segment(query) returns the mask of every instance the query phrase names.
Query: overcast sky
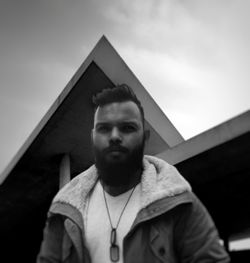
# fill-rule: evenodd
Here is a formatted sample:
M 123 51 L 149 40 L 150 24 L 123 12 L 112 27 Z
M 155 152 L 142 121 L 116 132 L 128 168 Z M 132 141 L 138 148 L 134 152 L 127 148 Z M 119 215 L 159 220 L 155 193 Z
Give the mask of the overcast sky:
M 104 34 L 135 74 L 185 139 L 192 137 L 241 113 L 250 108 L 250 76 L 249 72 L 250 64 L 250 30 L 250 1 L 246 0 L 157 0 L 112 0 L 0 0 L 0 139 L 0 172 L 2 171 L 36 126 L 100 38 Z

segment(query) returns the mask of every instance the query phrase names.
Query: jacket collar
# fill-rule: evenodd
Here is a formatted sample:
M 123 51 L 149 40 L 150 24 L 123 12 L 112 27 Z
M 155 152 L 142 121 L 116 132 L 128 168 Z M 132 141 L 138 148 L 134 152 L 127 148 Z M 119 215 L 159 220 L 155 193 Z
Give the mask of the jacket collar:
M 169 197 L 165 197 L 156 201 L 152 203 L 146 207 L 140 210 L 135 220 L 131 229 L 136 225 L 141 222 L 146 221 L 163 214 L 182 204 L 192 203 L 194 198 L 192 193 L 188 191 L 187 191 L 180 194 L 173 196 Z
M 191 191 L 191 187 L 189 183 L 182 177 L 175 167 L 169 164 L 161 159 L 151 156 L 145 156 L 144 161 L 144 171 L 142 175 L 141 186 L 141 209 L 142 209 L 153 203 L 158 200 L 162 199 L 166 197 L 172 197 L 178 195 L 187 191 Z
M 144 156 L 143 163 L 143 172 L 141 182 L 141 199 L 140 210 L 147 208 L 151 204 L 159 200 L 164 199 L 167 197 L 173 197 L 183 193 L 191 191 L 191 188 L 189 184 L 178 172 L 175 167 L 160 159 L 150 156 Z M 93 165 L 87 170 L 80 174 L 58 192 L 53 201 L 50 211 L 53 213 L 67 214 L 69 209 L 63 210 L 62 206 L 71 207 L 84 215 L 84 213 L 89 195 L 93 189 L 98 179 L 97 171 L 95 165 Z M 69 216 L 73 216 L 71 212 Z

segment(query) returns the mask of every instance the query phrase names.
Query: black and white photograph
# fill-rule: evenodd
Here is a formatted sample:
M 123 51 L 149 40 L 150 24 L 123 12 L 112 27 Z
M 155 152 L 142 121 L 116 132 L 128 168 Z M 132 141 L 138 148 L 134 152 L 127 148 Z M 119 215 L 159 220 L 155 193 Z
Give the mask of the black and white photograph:
M 162 263 L 250 263 L 250 15 L 250 0 L 133 0 L 0 0 L 0 263 L 7 263 Z

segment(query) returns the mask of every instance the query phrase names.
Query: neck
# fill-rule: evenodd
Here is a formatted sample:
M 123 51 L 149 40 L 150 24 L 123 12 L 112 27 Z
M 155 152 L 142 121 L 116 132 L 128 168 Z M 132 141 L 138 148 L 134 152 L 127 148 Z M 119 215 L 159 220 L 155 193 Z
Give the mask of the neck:
M 143 171 L 139 170 L 135 172 L 133 176 L 130 177 L 131 179 L 127 184 L 116 186 L 107 185 L 103 180 L 100 180 L 100 181 L 102 185 L 104 190 L 109 194 L 113 196 L 117 196 L 133 188 L 141 181 L 141 176 L 142 172 Z

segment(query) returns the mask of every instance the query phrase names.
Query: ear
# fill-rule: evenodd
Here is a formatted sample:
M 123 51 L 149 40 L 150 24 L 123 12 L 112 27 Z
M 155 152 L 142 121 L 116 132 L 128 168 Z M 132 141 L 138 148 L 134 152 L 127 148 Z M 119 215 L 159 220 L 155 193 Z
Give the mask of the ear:
M 149 140 L 150 136 L 150 130 L 145 130 L 144 133 L 145 142 L 146 144 Z

